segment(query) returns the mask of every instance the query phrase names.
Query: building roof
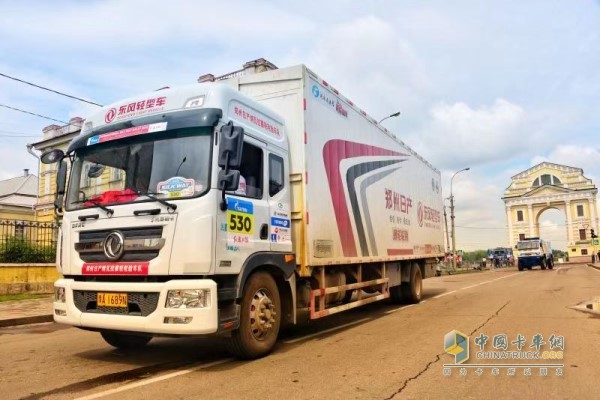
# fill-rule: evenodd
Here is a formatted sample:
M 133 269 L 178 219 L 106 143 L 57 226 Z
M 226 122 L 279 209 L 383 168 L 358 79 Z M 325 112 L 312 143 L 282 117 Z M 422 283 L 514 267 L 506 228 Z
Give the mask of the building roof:
M 0 205 L 19 206 L 31 208 L 37 202 L 38 186 L 38 177 L 27 173 L 21 176 L 0 181 Z

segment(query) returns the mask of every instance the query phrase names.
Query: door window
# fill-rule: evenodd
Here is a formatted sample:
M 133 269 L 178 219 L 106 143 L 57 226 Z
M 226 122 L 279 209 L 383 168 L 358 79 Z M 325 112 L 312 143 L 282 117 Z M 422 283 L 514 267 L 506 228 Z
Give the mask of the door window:
M 236 195 L 259 199 L 263 197 L 263 153 L 261 148 L 245 142 L 243 146 L 242 157 L 240 169 L 240 181 L 237 189 L 234 193 Z
M 284 187 L 284 163 L 282 158 L 273 154 L 269 154 L 269 196 L 273 196 L 280 192 Z

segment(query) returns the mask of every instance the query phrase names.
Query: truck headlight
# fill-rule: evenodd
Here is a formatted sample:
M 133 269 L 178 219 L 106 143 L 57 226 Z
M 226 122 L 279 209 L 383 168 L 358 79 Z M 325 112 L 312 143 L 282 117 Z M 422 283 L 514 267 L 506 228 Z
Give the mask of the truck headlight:
M 66 301 L 66 296 L 65 294 L 66 292 L 64 287 L 55 287 L 55 294 L 54 298 L 55 302 L 65 303 Z
M 183 290 L 168 290 L 165 306 L 167 308 L 178 308 L 182 309 L 189 308 L 205 308 L 209 306 L 210 289 L 187 289 Z

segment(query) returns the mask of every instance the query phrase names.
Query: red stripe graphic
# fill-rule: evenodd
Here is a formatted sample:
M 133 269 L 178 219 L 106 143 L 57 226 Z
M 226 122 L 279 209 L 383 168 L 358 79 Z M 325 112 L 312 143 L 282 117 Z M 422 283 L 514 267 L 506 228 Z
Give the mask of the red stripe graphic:
M 387 249 L 387 252 L 388 256 L 406 255 L 410 255 L 413 254 L 413 249 Z
M 329 185 L 344 256 L 349 257 L 357 257 L 357 252 L 356 245 L 352 229 L 340 168 L 341 161 L 345 159 L 366 156 L 402 156 L 403 154 L 390 150 L 381 148 L 343 140 L 335 139 L 327 142 L 323 149 L 324 162 Z

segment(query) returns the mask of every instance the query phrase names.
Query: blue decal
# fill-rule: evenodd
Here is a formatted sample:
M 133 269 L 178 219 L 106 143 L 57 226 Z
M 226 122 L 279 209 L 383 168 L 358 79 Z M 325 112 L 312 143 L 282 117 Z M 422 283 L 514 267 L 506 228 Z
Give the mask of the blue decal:
M 312 86 L 312 92 L 315 98 L 319 98 L 320 92 L 318 87 L 316 84 Z
M 271 234 L 271 241 L 273 242 L 277 242 L 277 234 L 273 234 L 275 233 Z
M 288 219 L 279 218 L 275 217 L 271 217 L 271 225 L 274 226 L 285 228 L 289 228 L 290 226 L 290 220 Z
M 251 202 L 238 199 L 229 197 L 227 199 L 228 210 L 233 211 L 249 214 L 253 214 L 253 203 Z
M 99 143 L 99 135 L 94 136 L 89 138 L 88 139 L 87 145 L 93 145 Z
M 193 188 L 194 180 L 190 179 L 186 179 L 181 177 L 174 177 L 163 182 L 159 182 L 158 187 L 158 192 L 170 192 L 192 190 L 193 193 Z

